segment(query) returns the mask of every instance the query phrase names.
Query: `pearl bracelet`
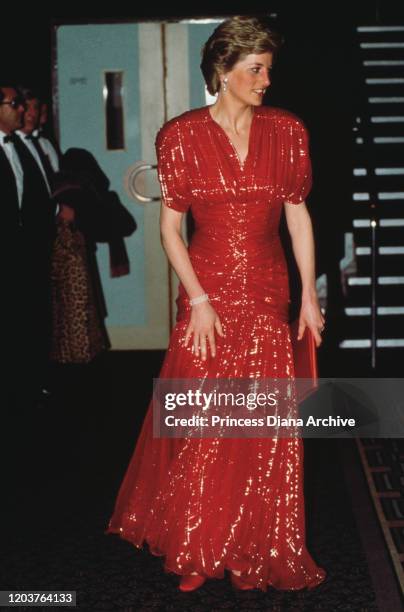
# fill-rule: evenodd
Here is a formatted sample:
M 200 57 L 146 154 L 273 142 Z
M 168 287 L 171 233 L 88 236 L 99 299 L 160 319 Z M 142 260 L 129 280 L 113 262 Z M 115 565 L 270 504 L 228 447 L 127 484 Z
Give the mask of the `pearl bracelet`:
M 209 301 L 209 297 L 206 293 L 192 299 L 190 299 L 190 304 L 191 306 L 207 301 Z

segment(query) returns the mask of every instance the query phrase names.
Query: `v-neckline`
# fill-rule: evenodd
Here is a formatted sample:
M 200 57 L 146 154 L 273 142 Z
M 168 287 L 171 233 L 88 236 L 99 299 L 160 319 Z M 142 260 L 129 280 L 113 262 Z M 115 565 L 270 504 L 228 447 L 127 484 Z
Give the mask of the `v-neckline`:
M 216 126 L 220 133 L 223 134 L 231 149 L 232 149 L 233 155 L 237 163 L 239 169 L 242 174 L 244 172 L 252 152 L 252 139 L 256 116 L 257 114 L 255 105 L 253 108 L 253 114 L 250 126 L 249 136 L 248 143 L 248 148 L 246 156 L 244 160 L 245 161 L 241 161 L 237 150 L 234 144 L 226 132 L 222 127 L 212 116 L 210 110 L 211 105 L 206 107 L 208 117 L 212 123 Z

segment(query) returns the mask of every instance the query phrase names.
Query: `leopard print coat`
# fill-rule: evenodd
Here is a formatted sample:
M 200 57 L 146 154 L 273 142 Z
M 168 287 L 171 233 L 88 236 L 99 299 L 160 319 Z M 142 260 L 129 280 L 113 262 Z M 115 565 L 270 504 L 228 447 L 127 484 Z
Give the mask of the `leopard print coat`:
M 96 299 L 96 293 L 88 260 L 86 244 L 84 235 L 71 223 L 57 218 L 57 232 L 52 255 L 51 284 L 52 308 L 52 315 L 51 360 L 61 363 L 88 363 L 98 354 L 110 346 L 108 338 Z

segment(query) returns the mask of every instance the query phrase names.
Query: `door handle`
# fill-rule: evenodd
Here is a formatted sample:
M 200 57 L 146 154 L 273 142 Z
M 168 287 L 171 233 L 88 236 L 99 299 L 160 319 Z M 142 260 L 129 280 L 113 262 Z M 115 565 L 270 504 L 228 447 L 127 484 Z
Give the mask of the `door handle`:
M 141 192 L 136 184 L 138 177 L 144 172 L 152 170 L 157 169 L 157 165 L 141 162 L 137 162 L 128 168 L 126 173 L 124 182 L 125 182 L 126 191 L 131 198 L 135 199 L 139 202 L 143 203 L 147 203 L 156 201 L 160 201 L 161 196 L 148 196 Z

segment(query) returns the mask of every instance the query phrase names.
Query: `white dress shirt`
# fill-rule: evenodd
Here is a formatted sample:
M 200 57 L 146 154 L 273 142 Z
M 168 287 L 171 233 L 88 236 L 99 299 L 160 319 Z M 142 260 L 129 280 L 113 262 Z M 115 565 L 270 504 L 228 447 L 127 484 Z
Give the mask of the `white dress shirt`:
M 18 155 L 15 150 L 14 145 L 11 141 L 5 143 L 4 138 L 8 135 L 0 130 L 0 144 L 10 164 L 16 180 L 16 184 L 19 204 L 20 209 L 21 207 L 23 195 L 23 182 L 24 178 L 23 171 Z

